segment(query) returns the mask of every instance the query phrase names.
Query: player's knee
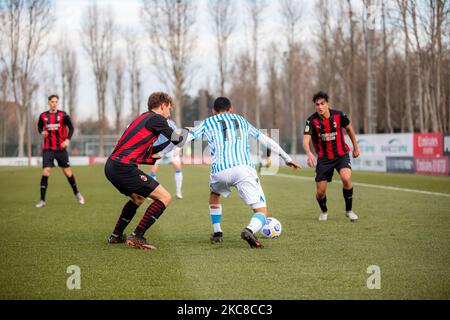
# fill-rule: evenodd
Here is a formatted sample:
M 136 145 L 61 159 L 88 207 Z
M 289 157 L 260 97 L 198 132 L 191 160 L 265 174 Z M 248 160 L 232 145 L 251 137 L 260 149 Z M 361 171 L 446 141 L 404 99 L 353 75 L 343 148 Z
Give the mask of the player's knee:
M 322 189 L 317 189 L 316 192 L 316 198 L 321 199 L 323 199 L 326 195 L 326 190 Z
M 51 169 L 49 168 L 44 168 L 42 174 L 44 176 L 45 176 L 49 177 L 50 175 Z
M 351 189 L 352 187 L 352 182 L 350 178 L 346 179 L 344 179 L 342 180 L 344 188 L 347 189 Z
M 172 197 L 170 193 L 166 192 L 164 192 L 161 196 L 159 200 L 164 203 L 164 204 L 167 208 L 171 203 L 172 201 Z

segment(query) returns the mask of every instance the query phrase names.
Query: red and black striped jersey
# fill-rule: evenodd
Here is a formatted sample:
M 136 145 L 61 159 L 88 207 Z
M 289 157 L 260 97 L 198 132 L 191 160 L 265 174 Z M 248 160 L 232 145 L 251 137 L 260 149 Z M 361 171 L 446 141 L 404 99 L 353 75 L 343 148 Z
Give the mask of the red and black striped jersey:
M 109 158 L 124 164 L 154 164 L 155 160 L 151 156 L 161 150 L 160 145 L 157 151 L 153 144 L 162 133 L 169 140 L 166 146 L 171 142 L 177 145 L 183 141 L 183 136 L 176 134 L 170 126 L 165 117 L 152 111 L 149 111 L 142 114 L 135 119 L 127 128 L 119 140 Z
M 311 135 L 312 141 L 318 158 L 326 158 L 331 159 L 347 155 L 350 149 L 345 142 L 344 134 L 343 130 L 350 124 L 350 121 L 346 115 L 341 111 L 330 109 L 330 117 L 327 119 L 320 117 L 317 112 L 312 115 L 307 119 L 304 134 Z
M 65 149 L 60 146 L 66 139 L 71 139 L 73 134 L 74 130 L 70 117 L 67 113 L 63 111 L 58 110 L 54 113 L 48 111 L 41 113 L 39 117 L 38 124 L 38 128 L 39 134 L 47 130 L 48 134 L 44 142 L 44 150 L 50 150 L 54 151 L 63 150 Z

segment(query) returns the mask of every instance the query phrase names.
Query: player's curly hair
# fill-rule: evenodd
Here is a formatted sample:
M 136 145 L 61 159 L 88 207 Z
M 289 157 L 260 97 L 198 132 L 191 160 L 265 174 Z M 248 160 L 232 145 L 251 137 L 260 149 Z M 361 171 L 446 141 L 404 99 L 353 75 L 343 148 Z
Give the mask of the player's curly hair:
M 150 111 L 154 109 L 159 107 L 161 105 L 166 103 L 172 105 L 173 103 L 172 99 L 167 93 L 161 92 L 154 92 L 149 96 L 147 106 L 148 104 L 148 110 Z
M 327 103 L 329 99 L 329 98 L 328 94 L 322 91 L 320 91 L 315 94 L 314 95 L 312 100 L 314 103 L 318 100 L 320 99 L 324 99 Z

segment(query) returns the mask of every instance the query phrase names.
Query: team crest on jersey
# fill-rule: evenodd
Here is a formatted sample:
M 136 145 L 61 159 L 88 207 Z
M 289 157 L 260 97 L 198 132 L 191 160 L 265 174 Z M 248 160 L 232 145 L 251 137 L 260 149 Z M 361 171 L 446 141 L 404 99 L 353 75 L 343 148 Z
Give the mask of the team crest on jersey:
M 337 124 L 335 120 L 333 123 L 334 128 L 337 128 Z
M 58 123 L 60 120 L 60 116 L 58 114 L 57 119 Z
M 140 175 L 140 179 L 145 182 L 149 180 L 148 179 L 145 175 Z

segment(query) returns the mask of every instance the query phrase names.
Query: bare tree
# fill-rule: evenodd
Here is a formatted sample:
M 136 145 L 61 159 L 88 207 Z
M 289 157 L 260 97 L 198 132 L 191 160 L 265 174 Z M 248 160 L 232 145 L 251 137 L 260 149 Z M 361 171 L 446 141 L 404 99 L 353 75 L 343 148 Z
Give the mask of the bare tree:
M 280 78 L 279 64 L 280 56 L 277 43 L 273 42 L 266 48 L 266 62 L 265 66 L 267 77 L 267 93 L 270 113 L 272 116 L 272 122 L 270 125 L 271 128 L 280 129 L 282 128 L 283 112 L 283 105 L 280 101 L 280 93 L 282 82 Z
M 390 66 L 389 61 L 389 51 L 387 29 L 386 14 L 387 16 L 386 4 L 386 0 L 382 0 L 382 14 L 383 36 L 383 77 L 385 90 L 384 91 L 384 97 L 386 112 L 386 128 L 385 128 L 387 132 L 392 133 L 393 131 L 391 116 L 390 86 L 389 67 Z
M 229 54 L 229 39 L 235 28 L 236 23 L 235 20 L 235 8 L 232 0 L 209 0 L 209 11 L 213 21 L 214 30 L 216 38 L 217 48 L 217 56 L 219 71 L 219 79 L 220 95 L 225 96 L 225 86 L 228 74 Z
M 51 2 L 46 0 L 4 0 L 0 2 L 0 39 L 2 44 L 0 47 L 0 58 L 5 67 L 10 85 L 11 91 L 11 97 L 16 105 L 16 115 L 18 123 L 18 131 L 19 139 L 18 154 L 20 157 L 24 156 L 24 151 L 25 131 L 28 117 L 31 122 L 31 103 L 32 97 L 38 86 L 37 73 L 40 59 L 45 52 L 47 48 L 44 41 L 48 34 L 53 20 Z M 28 141 L 29 147 L 29 156 L 31 150 L 30 141 Z
M 141 96 L 141 88 L 142 84 L 141 79 L 141 74 L 139 62 L 141 57 L 141 48 L 139 43 L 139 39 L 132 30 L 127 30 L 124 35 L 126 43 L 127 53 L 127 66 L 129 78 L 129 84 L 131 100 L 131 113 L 133 117 L 135 117 L 140 114 Z
M 104 137 L 106 121 L 106 104 L 108 81 L 113 52 L 114 21 L 112 12 L 110 8 L 99 8 L 95 2 L 89 5 L 84 15 L 84 19 L 82 27 L 82 32 L 83 46 L 91 61 L 96 84 L 97 102 L 99 129 L 99 156 L 104 156 Z
M 291 137 L 291 153 L 293 154 L 297 153 L 297 119 L 296 112 L 297 106 L 295 102 L 295 91 L 298 91 L 298 87 L 295 84 L 296 80 L 295 78 L 299 76 L 298 71 L 295 67 L 299 61 L 297 61 L 299 48 L 298 37 L 300 32 L 299 28 L 303 11 L 303 8 L 299 0 L 282 0 L 281 5 L 281 12 L 284 23 L 284 29 L 287 43 L 286 62 L 285 74 L 286 76 L 286 92 L 285 97 L 290 113 Z
M 122 118 L 124 102 L 125 88 L 124 78 L 125 74 L 125 64 L 122 56 L 120 54 L 114 57 L 113 63 L 112 78 L 111 94 L 114 107 L 115 111 L 115 133 L 119 135 L 122 131 Z
M 406 87 L 405 98 L 405 103 L 404 114 L 406 118 L 407 128 L 408 132 L 414 132 L 414 127 L 412 118 L 412 114 L 411 101 L 412 103 L 411 94 L 411 72 L 410 41 L 408 21 L 408 14 L 409 0 L 397 0 L 397 4 L 402 18 L 402 22 L 404 37 L 404 45 L 405 69 L 405 83 Z
M 259 84 L 258 61 L 260 37 L 260 32 L 262 21 L 262 14 L 266 7 L 268 3 L 264 0 L 247 0 L 248 10 L 248 14 L 250 18 L 251 28 L 251 48 L 252 66 L 251 70 L 253 90 L 251 97 L 253 98 L 252 103 L 255 109 L 255 123 L 257 128 L 260 128 L 261 125 L 260 120 L 260 108 L 261 110 L 259 95 Z
M 79 74 L 76 51 L 68 45 L 67 40 L 65 35 L 63 35 L 60 41 L 58 46 L 55 51 L 58 57 L 60 66 L 60 75 L 62 91 L 61 99 L 63 108 L 68 111 L 72 118 L 76 117 L 78 86 L 78 78 Z
M 143 19 L 146 25 L 151 44 L 152 57 L 160 77 L 164 82 L 171 85 L 175 93 L 175 121 L 179 127 L 182 123 L 182 115 L 183 97 L 186 91 L 186 86 L 193 73 L 191 69 L 192 59 L 194 53 L 195 39 L 195 35 L 193 29 L 195 21 L 196 5 L 194 1 L 184 0 L 143 0 Z

